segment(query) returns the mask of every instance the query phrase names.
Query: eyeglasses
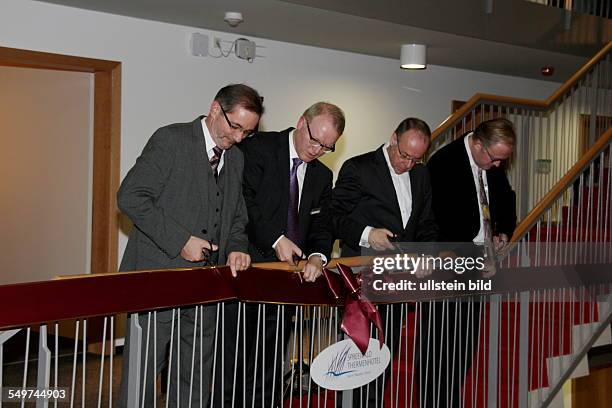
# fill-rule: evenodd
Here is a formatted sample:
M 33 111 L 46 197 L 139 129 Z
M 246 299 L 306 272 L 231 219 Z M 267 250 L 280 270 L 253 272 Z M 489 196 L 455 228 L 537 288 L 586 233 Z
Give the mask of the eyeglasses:
M 235 130 L 240 131 L 245 138 L 249 138 L 251 137 L 255 134 L 255 130 L 254 129 L 248 130 L 249 129 L 244 129 L 241 125 L 231 122 L 222 106 L 219 103 L 219 106 L 228 125 L 232 130 Z
M 320 146 L 322 150 L 326 153 L 335 151 L 335 144 L 330 146 L 327 146 L 323 144 L 319 141 L 313 137 L 310 129 L 308 120 L 305 119 L 309 136 L 309 141 L 312 146 Z
M 496 158 L 491 155 L 487 148 L 485 144 L 483 143 L 482 145 L 484 150 L 487 154 L 491 162 L 502 162 L 507 159 L 500 158 Z
M 415 158 L 401 151 L 400 146 L 399 148 L 400 143 L 400 139 L 399 135 L 396 134 L 397 148 L 398 153 L 401 158 L 405 160 L 409 161 L 416 165 L 419 165 L 424 163 L 424 162 L 423 158 Z

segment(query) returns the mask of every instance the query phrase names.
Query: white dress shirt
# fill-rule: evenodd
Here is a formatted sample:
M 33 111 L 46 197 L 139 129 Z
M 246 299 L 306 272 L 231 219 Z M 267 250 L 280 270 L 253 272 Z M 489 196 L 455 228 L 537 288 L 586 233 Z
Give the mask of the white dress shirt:
M 480 189 L 479 185 L 478 172 L 482 170 L 482 176 L 485 189 L 485 193 L 487 197 L 487 202 L 489 202 L 489 195 L 487 178 L 486 171 L 480 169 L 474 160 L 469 146 L 469 142 L 473 133 L 469 133 L 464 139 L 465 148 L 469 159 L 470 165 L 472 172 L 474 183 L 476 191 L 476 197 L 478 205 L 479 213 L 480 226 L 477 235 L 473 238 L 473 242 L 478 243 L 484 243 L 484 236 L 483 219 L 482 208 L 480 204 Z
M 396 198 L 401 212 L 402 224 L 405 227 L 411 215 L 412 206 L 411 185 L 409 171 L 403 173 L 398 175 L 392 167 L 388 152 L 389 143 L 387 142 L 383 147 L 383 154 L 389 170 L 396 195 Z M 368 248 L 370 247 L 368 240 L 369 234 L 373 227 L 367 226 L 362 233 L 360 241 L 360 246 Z
M 204 119 L 201 120 L 207 151 L 206 151 L 208 158 L 208 162 L 213 157 L 214 153 L 213 149 L 216 145 L 212 138 L 212 137 L 208 129 Z M 224 164 L 224 149 L 222 152 L 218 167 L 217 168 L 217 172 L 219 175 Z

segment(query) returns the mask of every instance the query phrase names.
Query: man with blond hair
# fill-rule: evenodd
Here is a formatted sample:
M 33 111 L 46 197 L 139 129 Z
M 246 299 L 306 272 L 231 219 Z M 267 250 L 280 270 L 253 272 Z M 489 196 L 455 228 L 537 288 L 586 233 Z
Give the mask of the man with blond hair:
M 247 228 L 249 240 L 249 254 L 254 262 L 282 261 L 294 266 L 300 260 L 304 260 L 304 265 L 300 273 L 305 283 L 312 282 L 322 274 L 322 268 L 330 257 L 332 246 L 332 235 L 329 229 L 329 211 L 333 174 L 319 159 L 323 154 L 335 152 L 335 144 L 344 131 L 345 119 L 342 110 L 331 103 L 317 102 L 305 110 L 298 119 L 295 128 L 291 127 L 279 132 L 261 132 L 241 144 L 245 159 L 243 189 L 249 220 Z M 242 406 L 241 398 L 255 402 L 255 406 L 268 406 L 279 403 L 280 390 L 283 386 L 281 362 L 283 358 L 289 335 L 294 308 L 285 307 L 284 314 L 275 305 L 268 305 L 264 313 L 259 304 L 249 304 L 244 307 L 246 318 L 244 356 L 236 360 L 245 362 L 246 376 L 242 376 L 243 370 L 234 366 L 234 358 L 225 368 L 226 387 L 223 393 L 224 403 L 231 406 L 233 398 L 236 406 Z M 233 352 L 235 334 L 231 333 L 225 337 L 228 352 Z M 233 397 L 234 371 L 241 373 L 238 377 Z M 226 328 L 235 328 L 236 324 L 230 324 Z M 244 347 L 237 347 L 241 354 Z M 263 286 L 274 282 L 262 282 Z

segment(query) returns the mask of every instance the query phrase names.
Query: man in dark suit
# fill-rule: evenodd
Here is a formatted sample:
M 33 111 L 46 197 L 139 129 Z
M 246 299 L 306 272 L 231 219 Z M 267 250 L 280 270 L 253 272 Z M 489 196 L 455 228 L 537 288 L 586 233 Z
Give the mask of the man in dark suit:
M 371 248 L 375 250 L 394 249 L 389 239 L 401 242 L 425 242 L 436 241 L 437 229 L 431 206 L 431 188 L 427 168 L 422 165 L 424 156 L 429 146 L 430 131 L 427 123 L 415 118 L 408 118 L 400 123 L 388 142 L 374 151 L 347 160 L 342 166 L 333 192 L 332 207 L 332 218 L 337 238 L 341 240 L 342 256 L 356 256 L 361 254 L 361 248 Z
M 199 117 L 192 122 L 175 124 L 158 129 L 149 140 L 142 153 L 123 181 L 118 193 L 118 206 L 134 223 L 120 268 L 124 271 L 204 266 L 211 264 L 229 264 L 234 275 L 250 265 L 246 232 L 247 215 L 242 193 L 243 154 L 234 145 L 253 132 L 263 111 L 261 98 L 255 90 L 245 85 L 229 85 L 220 89 L 211 105 L 208 116 Z M 168 397 L 171 406 L 199 406 L 201 392 L 204 405 L 208 398 L 215 326 L 210 324 L 203 328 L 203 346 L 192 352 L 195 308 L 182 308 L 180 315 L 180 337 L 173 340 L 173 360 L 169 379 L 171 387 Z M 157 336 L 153 338 L 153 322 L 149 323 L 146 315 L 137 319 L 142 328 L 140 384 L 127 380 L 137 378 L 136 373 L 128 373 L 129 356 L 134 345 L 129 343 L 129 329 L 126 337 L 120 393 L 120 406 L 141 406 L 140 402 L 128 400 L 128 388 L 131 398 L 141 392 L 145 368 L 145 354 L 148 354 L 146 373 L 145 406 L 152 406 L 156 376 L 168 363 L 167 354 L 175 319 L 173 311 L 157 312 L 155 332 Z M 200 370 L 196 369 L 191 377 L 192 358 L 199 362 L 201 354 L 203 362 L 202 385 L 200 390 Z M 203 307 L 204 321 L 215 321 L 215 308 Z M 181 368 L 179 381 L 180 401 L 177 401 L 177 379 L 176 368 L 179 363 Z M 148 349 L 146 342 L 148 325 L 151 331 Z M 177 356 L 177 343 L 180 343 L 180 355 Z M 153 367 L 155 353 L 157 366 Z
M 516 224 L 516 209 L 515 194 L 508 181 L 506 174 L 506 168 L 503 164 L 512 154 L 515 142 L 515 135 L 512 123 L 505 119 L 493 119 L 480 124 L 475 130 L 443 147 L 432 156 L 428 163 L 433 189 L 433 208 L 440 230 L 440 242 L 484 242 L 487 232 L 484 224 L 488 222 L 491 233 L 490 238 L 498 250 L 507 244 L 514 231 Z M 486 192 L 489 217 L 488 221 L 483 217 L 483 199 L 480 191 Z M 484 190 L 479 187 L 481 178 Z
M 437 239 L 437 227 L 433 214 L 430 182 L 427 168 L 421 164 L 429 146 L 431 132 L 427 124 L 418 118 L 407 118 L 400 123 L 387 143 L 376 150 L 347 160 L 342 166 L 332 194 L 332 220 L 336 236 L 341 240 L 342 256 L 356 256 L 361 254 L 362 248 L 370 248 L 377 251 L 394 249 L 392 242 L 431 242 Z M 399 345 L 401 314 L 399 305 L 383 305 L 379 307 L 384 326 L 388 317 L 386 342 L 397 349 Z M 353 392 L 353 406 L 382 406 L 383 396 L 383 380 L 381 376 L 376 381 Z M 389 382 L 390 366 L 385 373 L 385 382 Z M 428 272 L 419 270 L 416 276 L 423 276 Z
M 341 109 L 331 103 L 319 102 L 309 107 L 300 117 L 295 128 L 291 127 L 279 132 L 262 132 L 240 145 L 245 157 L 244 183 L 243 188 L 248 215 L 249 254 L 254 262 L 282 261 L 294 266 L 299 259 L 305 259 L 302 275 L 305 282 L 312 282 L 322 274 L 322 267 L 326 264 L 332 250 L 332 236 L 328 225 L 332 183 L 332 172 L 318 159 L 326 153 L 334 151 L 336 142 L 343 132 L 345 123 L 344 115 Z M 283 386 L 281 360 L 291 326 L 292 308 L 285 307 L 284 319 L 277 306 L 268 305 L 260 320 L 265 323 L 265 333 L 261 322 L 259 332 L 256 326 L 261 305 L 252 304 L 245 307 L 247 326 L 245 352 L 246 362 L 246 385 L 239 376 L 236 399 L 245 398 L 250 406 L 253 399 L 256 406 L 269 406 L 273 402 L 278 405 L 280 392 Z M 231 397 L 226 387 L 225 403 L 231 405 Z M 277 320 L 284 320 L 283 329 L 277 332 Z M 261 358 L 265 346 L 265 361 Z M 234 370 L 226 369 L 226 376 Z M 273 282 L 261 282 L 267 286 Z M 253 391 L 253 379 L 255 375 L 255 387 Z
M 449 248 L 459 248 L 454 251 L 460 255 L 475 256 L 489 256 L 505 247 L 513 233 L 516 225 L 515 195 L 506 176 L 504 163 L 512 154 L 515 143 L 515 135 L 512 123 L 506 119 L 498 118 L 481 123 L 471 132 L 443 147 L 432 156 L 427 165 L 431 175 L 434 213 L 439 226 L 440 242 L 450 243 Z M 438 375 L 432 375 L 421 385 L 421 398 L 428 402 L 423 406 L 457 406 L 463 398 L 462 389 L 465 374 L 470 368 L 473 354 L 477 345 L 478 322 L 480 314 L 480 301 L 472 298 L 459 302 L 440 302 L 430 303 L 433 313 L 427 307 L 423 309 L 422 321 L 427 322 L 433 319 L 432 326 L 438 334 L 439 342 L 450 350 L 438 350 L 432 346 L 421 354 L 429 356 L 429 361 L 437 361 L 443 356 L 445 362 L 437 370 Z M 453 357 L 453 344 L 464 350 Z M 470 243 L 461 247 L 455 243 Z

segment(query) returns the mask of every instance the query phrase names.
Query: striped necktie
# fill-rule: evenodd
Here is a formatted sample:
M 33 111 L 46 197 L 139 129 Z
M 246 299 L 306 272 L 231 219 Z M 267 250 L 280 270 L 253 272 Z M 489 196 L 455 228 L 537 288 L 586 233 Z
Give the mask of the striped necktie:
M 216 182 L 218 181 L 218 168 L 223 150 L 215 145 L 213 148 L 213 155 L 209 160 L 210 165 L 212 169 L 214 177 Z

